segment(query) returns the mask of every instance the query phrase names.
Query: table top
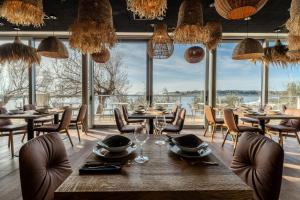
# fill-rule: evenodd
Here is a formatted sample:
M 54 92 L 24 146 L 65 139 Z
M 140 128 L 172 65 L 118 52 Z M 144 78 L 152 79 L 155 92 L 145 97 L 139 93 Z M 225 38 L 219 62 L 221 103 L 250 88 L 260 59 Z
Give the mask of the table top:
M 246 114 L 244 114 L 242 113 L 237 115 L 242 116 L 256 119 L 261 120 L 272 120 L 272 119 L 274 120 L 279 119 L 277 120 L 284 119 L 300 119 L 300 116 L 296 116 L 283 114 L 275 114 L 277 115 L 273 114 L 269 115 L 269 114 L 264 115 L 260 115 Z
M 236 175 L 212 154 L 204 159 L 210 161 L 214 161 L 220 164 L 215 166 L 192 165 L 189 161 L 181 159 L 169 151 L 167 145 L 163 146 L 158 146 L 154 144 L 155 136 L 151 135 L 150 138 L 144 146 L 144 155 L 148 156 L 150 160 L 146 163 L 142 164 L 133 163 L 133 164 L 124 166 L 119 174 L 85 175 L 79 175 L 77 169 L 69 176 L 55 192 L 55 199 L 124 199 L 141 199 L 146 200 L 151 199 L 173 199 L 171 200 L 187 199 L 192 200 L 197 199 L 229 199 L 233 200 L 242 199 L 252 199 L 252 190 Z M 87 160 L 92 160 L 99 159 L 92 154 Z M 133 159 L 135 155 L 132 155 L 129 159 Z
M 142 114 L 136 113 L 131 114 L 127 117 L 130 119 L 153 119 L 157 117 L 158 116 L 162 116 L 164 115 L 166 119 L 172 119 L 174 117 L 173 114 L 169 113 L 164 114 L 161 112 L 154 111 L 153 113 L 153 111 L 149 112 L 148 111 L 145 113 L 140 113 Z
M 23 114 L 0 114 L 0 119 L 35 119 L 49 116 L 62 113 L 65 111 L 63 110 L 53 110 L 48 113 L 44 114 L 38 114 L 33 111 L 25 111 L 25 113 Z

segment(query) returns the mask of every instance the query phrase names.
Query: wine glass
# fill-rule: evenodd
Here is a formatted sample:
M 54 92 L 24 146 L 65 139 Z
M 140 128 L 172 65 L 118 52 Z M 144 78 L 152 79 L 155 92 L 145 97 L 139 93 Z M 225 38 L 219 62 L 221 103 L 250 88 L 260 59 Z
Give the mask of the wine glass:
M 162 131 L 163 131 L 167 124 L 166 123 L 166 119 L 164 115 L 162 116 L 156 116 L 155 123 L 155 125 L 154 123 L 156 129 L 159 131 L 159 136 L 160 134 L 159 140 L 155 141 L 155 144 L 160 145 L 164 145 L 165 143 L 166 142 L 162 139 L 161 134 L 162 136 Z
M 135 158 L 135 162 L 140 163 L 144 163 L 148 161 L 149 159 L 148 157 L 143 155 L 143 146 L 149 138 L 149 128 L 147 124 L 145 122 L 144 124 L 135 128 L 134 135 L 135 141 L 140 149 L 140 154 Z

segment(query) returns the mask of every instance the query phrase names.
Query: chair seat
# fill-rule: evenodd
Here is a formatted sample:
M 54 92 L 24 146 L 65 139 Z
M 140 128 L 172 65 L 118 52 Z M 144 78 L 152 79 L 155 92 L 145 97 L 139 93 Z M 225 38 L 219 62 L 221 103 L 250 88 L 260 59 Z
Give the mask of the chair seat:
M 216 118 L 215 120 L 217 124 L 224 124 L 224 119 L 222 118 Z
M 163 131 L 166 132 L 178 132 L 179 131 L 179 127 L 175 125 L 169 124 L 167 124 L 167 125 L 164 129 Z
M 0 128 L 0 132 L 8 132 L 12 131 L 25 130 L 27 129 L 27 126 L 25 125 L 21 125 L 11 124 L 13 125 L 9 125 L 1 126 Z
M 142 119 L 128 119 L 128 123 L 142 123 L 145 121 Z
M 74 124 L 78 122 L 77 119 L 78 118 L 73 118 L 72 120 L 71 118 L 71 123 Z
M 260 128 L 248 126 L 238 126 L 239 131 L 242 132 L 256 132 L 261 133 L 262 131 Z
M 58 129 L 59 125 L 58 124 L 56 125 L 44 125 L 39 127 L 35 127 L 34 130 L 34 131 L 45 132 L 52 132 L 59 131 Z
M 122 131 L 120 132 L 125 133 L 133 133 L 135 131 L 135 127 L 134 126 L 126 125 L 122 127 Z
M 295 128 L 283 125 L 279 125 L 279 124 L 277 125 L 266 125 L 266 128 L 270 130 L 270 131 L 285 132 L 297 132 L 297 129 Z
M 257 119 L 246 117 L 242 118 L 240 118 L 240 120 L 246 123 L 257 124 L 259 123 L 259 120 Z
M 38 119 L 36 119 L 35 118 L 34 123 L 42 123 L 51 122 L 55 119 L 51 118 L 42 118 Z

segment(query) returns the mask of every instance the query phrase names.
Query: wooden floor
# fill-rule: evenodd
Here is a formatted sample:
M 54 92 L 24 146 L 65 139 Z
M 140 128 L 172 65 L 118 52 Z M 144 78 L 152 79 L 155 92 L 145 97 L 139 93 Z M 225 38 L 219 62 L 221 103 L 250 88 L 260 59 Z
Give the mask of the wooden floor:
M 9 200 L 22 199 L 21 194 L 19 175 L 19 169 L 18 158 L 11 159 L 9 150 L 7 146 L 7 137 L 1 137 L 0 140 L 0 200 Z M 280 199 L 285 200 L 293 200 L 300 199 L 299 195 L 300 187 L 300 147 L 294 138 L 287 138 L 284 144 L 285 154 L 285 158 L 282 187 Z M 82 140 L 79 144 L 75 131 L 71 131 L 73 142 L 75 146 L 72 148 L 69 142 L 65 137 L 62 133 L 62 138 L 64 138 L 65 145 L 73 168 L 77 168 L 82 164 L 84 159 L 90 154 L 95 141 L 104 137 L 108 134 L 119 133 L 115 130 L 111 129 L 105 129 L 103 130 L 92 130 L 87 136 L 82 133 Z M 221 148 L 222 135 L 218 132 L 214 141 L 210 146 L 217 157 L 218 157 L 229 167 L 232 157 L 232 144 L 229 140 L 225 145 L 224 148 Z M 186 130 L 182 133 L 191 133 L 198 134 L 203 139 L 210 142 L 210 137 L 203 138 L 203 130 Z M 21 141 L 21 136 L 15 136 L 15 143 L 16 155 L 18 151 L 22 144 Z

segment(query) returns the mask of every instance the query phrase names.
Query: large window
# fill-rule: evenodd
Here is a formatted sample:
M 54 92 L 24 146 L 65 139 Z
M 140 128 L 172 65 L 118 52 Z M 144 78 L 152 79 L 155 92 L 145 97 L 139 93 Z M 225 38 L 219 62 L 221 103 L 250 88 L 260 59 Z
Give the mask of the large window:
M 153 82 L 154 104 L 164 106 L 170 110 L 174 104 L 179 104 L 187 110 L 187 115 L 185 123 L 186 125 L 197 124 L 203 124 L 204 120 L 203 111 L 204 107 L 204 103 L 205 65 L 205 58 L 199 63 L 195 64 L 191 64 L 187 62 L 184 58 L 185 50 L 191 46 L 183 45 L 175 45 L 173 55 L 168 59 L 155 59 L 153 62 Z
M 232 59 L 232 53 L 234 48 L 237 44 L 237 42 L 233 42 L 229 43 L 223 43 L 218 47 L 217 54 L 217 107 L 236 107 L 243 104 L 256 109 L 260 106 L 261 82 L 261 73 L 262 67 L 260 63 L 255 64 L 248 61 L 238 61 Z
M 100 64 L 94 63 L 94 73 L 93 80 L 94 78 L 95 112 L 94 123 L 97 125 L 115 124 L 113 113 L 113 108 L 120 107 L 125 104 L 129 110 L 133 110 L 136 105 L 142 104 L 146 101 L 145 97 L 146 91 L 146 50 L 147 46 L 146 42 L 121 42 L 114 47 L 110 52 L 111 56 L 109 61 L 104 64 Z

